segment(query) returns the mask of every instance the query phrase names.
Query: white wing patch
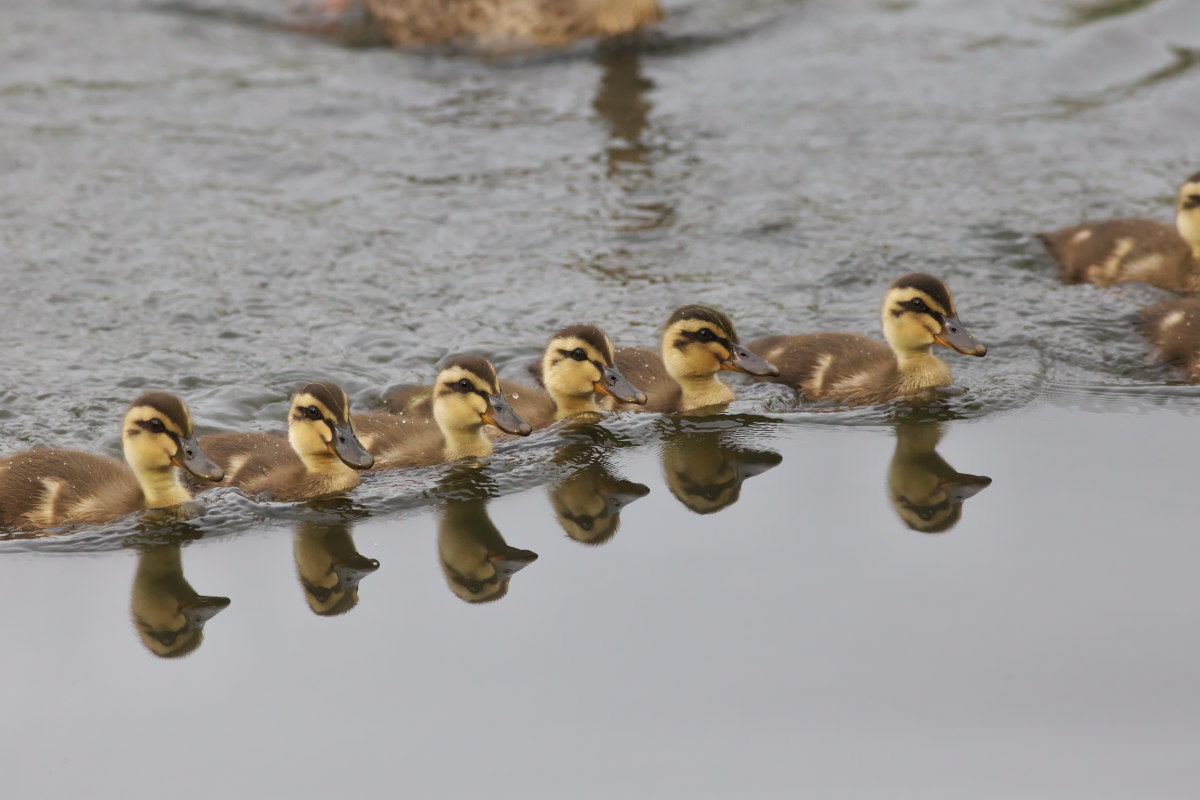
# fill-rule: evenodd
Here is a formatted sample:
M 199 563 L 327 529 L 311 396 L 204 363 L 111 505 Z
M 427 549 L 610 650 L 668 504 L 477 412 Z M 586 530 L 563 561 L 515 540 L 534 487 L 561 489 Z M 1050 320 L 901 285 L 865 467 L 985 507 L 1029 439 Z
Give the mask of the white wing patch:
M 1091 238 L 1093 234 L 1090 229 L 1084 229 L 1075 233 L 1071 238 L 1070 242 L 1075 245 L 1079 244 Z
M 43 498 L 37 509 L 29 515 L 30 520 L 35 524 L 41 527 L 53 527 L 56 523 L 59 516 L 55 513 L 59 497 L 65 484 L 60 480 L 52 478 L 42 478 L 41 480 L 44 490 Z

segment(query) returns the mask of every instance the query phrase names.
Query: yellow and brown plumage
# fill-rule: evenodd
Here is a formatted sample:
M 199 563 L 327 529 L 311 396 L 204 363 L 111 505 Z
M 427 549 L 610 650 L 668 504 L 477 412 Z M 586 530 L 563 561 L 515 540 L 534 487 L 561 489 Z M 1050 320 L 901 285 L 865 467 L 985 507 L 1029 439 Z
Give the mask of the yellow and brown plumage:
M 882 309 L 882 323 L 888 345 L 856 334 L 834 333 L 768 337 L 752 342 L 751 346 L 779 367 L 779 376 L 765 379 L 794 386 L 808 401 L 871 405 L 951 383 L 949 366 L 930 352 L 935 343 L 968 355 L 983 356 L 988 350 L 967 333 L 959 321 L 952 296 L 946 286 L 932 276 L 916 273 L 900 277 L 888 290 Z
M 909 528 L 925 533 L 941 533 L 952 529 L 961 518 L 963 503 L 993 483 L 990 477 L 959 473 L 935 451 L 943 433 L 937 423 L 900 424 L 896 430 L 896 448 L 888 468 L 887 481 L 889 498 L 898 516 Z
M 661 19 L 663 12 L 658 0 L 365 0 L 366 7 L 388 40 L 399 46 L 454 44 L 494 50 L 510 50 L 537 47 L 558 48 L 583 38 L 606 37 L 631 33 Z
M 374 457 L 376 470 L 428 465 L 470 457 L 484 458 L 493 452 L 494 445 L 483 433 L 484 426 L 490 425 L 512 434 L 527 436 L 533 429 L 514 412 L 503 392 L 494 366 L 486 359 L 476 356 L 462 356 L 450 360 L 442 368 L 434 385 L 425 394 L 410 402 L 411 407 L 427 402 L 432 410 L 384 411 L 355 415 L 353 420 L 362 442 Z
M 1200 299 L 1188 298 L 1168 302 L 1142 309 L 1139 313 L 1139 328 L 1155 347 L 1155 359 L 1184 368 L 1190 382 L 1200 383 Z
M 99 524 L 138 510 L 176 506 L 191 499 L 193 495 L 182 485 L 176 467 L 182 467 L 202 479 L 220 478 L 221 472 L 195 440 L 191 415 L 185 403 L 174 395 L 154 391 L 136 398 L 124 416 L 122 434 L 126 463 L 101 455 L 71 450 L 41 449 L 23 452 L 0 460 L 0 525 L 14 529 L 35 530 L 75 524 Z
M 775 367 L 740 343 L 732 320 L 722 312 L 707 305 L 687 305 L 674 310 L 662 332 L 660 354 L 645 348 L 617 348 L 616 363 L 629 382 L 643 391 L 648 399 L 641 410 L 656 412 L 690 411 L 727 404 L 737 398 L 733 389 L 716 377 L 723 369 L 759 376 L 776 375 Z M 637 407 L 622 404 L 621 410 Z
M 1200 291 L 1200 172 L 1187 179 L 1178 192 L 1175 226 L 1144 219 L 1119 219 L 1087 223 L 1038 235 L 1060 266 L 1063 280 L 1068 283 L 1094 283 L 1105 287 L 1124 282 L 1145 282 L 1167 290 L 1191 292 Z
M 264 433 L 218 434 L 202 437 L 201 443 L 225 472 L 221 485 L 237 486 L 250 494 L 263 494 L 282 502 L 297 501 L 352 489 L 361 482 L 360 471 L 372 467 L 373 459 L 357 438 L 349 416 L 349 400 L 344 390 L 330 382 L 315 382 L 304 385 L 294 396 L 289 409 L 288 438 Z

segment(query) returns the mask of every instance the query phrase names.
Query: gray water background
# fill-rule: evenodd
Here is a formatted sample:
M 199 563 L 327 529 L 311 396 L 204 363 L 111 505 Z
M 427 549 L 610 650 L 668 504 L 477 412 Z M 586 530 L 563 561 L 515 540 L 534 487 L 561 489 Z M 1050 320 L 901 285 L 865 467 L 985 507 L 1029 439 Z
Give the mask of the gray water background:
M 1200 12 L 1194 2 L 681 2 L 645 47 L 508 60 L 351 47 L 278 29 L 287 16 L 269 1 L 188 7 L 121 1 L 0 6 L 0 306 L 4 335 L 0 453 L 49 444 L 117 452 L 123 406 L 149 386 L 184 395 L 203 430 L 280 428 L 289 392 L 310 377 L 338 380 L 365 409 L 392 387 L 429 379 L 446 354 L 482 351 L 515 376 L 559 325 L 594 320 L 620 344 L 649 344 L 675 304 L 707 301 L 730 312 L 745 340 L 765 333 L 846 330 L 876 334 L 882 290 L 913 269 L 940 275 L 954 290 L 964 324 L 992 349 L 984 360 L 945 355 L 968 393 L 930 408 L 810 409 L 778 387 L 749 386 L 729 417 L 684 429 L 652 415 L 615 417 L 598 434 L 614 470 L 651 490 L 622 513 L 621 531 L 599 549 L 566 538 L 545 492 L 579 466 L 551 460 L 568 435 L 553 431 L 506 448 L 484 469 L 491 519 L 511 545 L 540 553 L 496 604 L 468 606 L 451 594 L 437 562 L 438 506 L 450 496 L 440 469 L 374 476 L 336 511 L 256 503 L 230 490 L 205 495 L 206 515 L 184 530 L 149 530 L 128 519 L 94 530 L 0 542 L 0 574 L 11 601 L 2 619 L 6 787 L 14 797 L 398 794 L 422 797 L 1193 797 L 1200 746 L 1193 480 L 1197 391 L 1148 357 L 1126 316 L 1168 295 L 1145 286 L 1063 287 L 1030 232 L 1113 215 L 1169 219 L 1175 186 L 1200 165 Z M 130 623 L 130 584 L 141 551 L 181 543 L 186 575 L 199 592 L 232 598 L 192 657 L 164 662 L 144 651 Z M 900 423 L 941 421 L 947 462 L 995 482 L 964 504 L 960 524 L 939 536 L 913 532 L 898 519 L 885 483 Z M 307 518 L 333 514 L 381 569 L 363 580 L 359 607 L 331 620 L 312 615 L 297 582 L 290 538 Z M 778 466 L 746 480 L 737 504 L 701 517 L 667 491 L 663 460 L 690 433 L 783 457 Z

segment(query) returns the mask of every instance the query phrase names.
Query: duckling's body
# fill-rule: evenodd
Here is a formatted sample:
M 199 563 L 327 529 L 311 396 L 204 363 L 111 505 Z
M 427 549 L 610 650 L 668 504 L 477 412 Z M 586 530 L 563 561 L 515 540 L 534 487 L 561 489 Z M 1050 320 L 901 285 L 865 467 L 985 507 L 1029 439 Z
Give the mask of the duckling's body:
M 200 440 L 214 460 L 225 469 L 222 485 L 237 486 L 252 495 L 262 494 L 282 502 L 292 502 L 349 490 L 361 483 L 360 471 L 371 466 L 374 460 L 357 439 L 349 417 L 349 399 L 341 388 L 332 383 L 318 382 L 305 385 L 294 396 L 290 407 L 287 438 L 264 433 L 218 434 L 204 437 Z
M 874 404 L 952 383 L 950 368 L 930 351 L 935 342 L 965 354 L 983 356 L 987 350 L 961 328 L 950 292 L 938 279 L 917 272 L 898 279 L 889 290 L 883 305 L 882 318 L 887 344 L 855 334 L 830 333 L 767 337 L 751 343 L 751 347 L 779 366 L 779 376 L 765 379 L 788 384 L 801 391 L 808 401 L 853 404 Z
M 389 41 L 401 47 L 450 43 L 505 50 L 539 47 L 561 47 L 583 38 L 614 36 L 633 32 L 661 19 L 663 12 L 658 0 L 365 0 L 365 4 Z
M 1122 219 L 1093 222 L 1038 235 L 1060 266 L 1063 280 L 1068 283 L 1094 283 L 1105 287 L 1124 282 L 1144 282 L 1172 291 L 1200 292 L 1200 173 L 1196 173 L 1181 187 L 1177 203 L 1176 224 L 1172 226 L 1145 219 Z
M 532 432 L 530 425 L 516 415 L 501 389 L 494 366 L 486 359 L 474 356 L 463 356 L 451 360 L 442 368 L 434 385 L 426 394 L 401 413 L 377 412 L 355 415 L 353 419 L 361 440 L 374 457 L 376 470 L 429 465 L 471 457 L 481 458 L 491 455 L 495 447 L 483 431 L 485 425 L 493 425 L 508 433 L 524 436 Z M 415 406 L 428 402 L 432 413 L 422 413 Z
M 763 376 L 778 374 L 776 368 L 739 343 L 735 327 L 727 315 L 712 307 L 700 305 L 688 305 L 675 309 L 664 328 L 661 341 L 661 355 L 645 348 L 618 348 L 615 354 L 616 364 L 629 381 L 645 393 L 647 401 L 640 409 L 652 412 L 690 412 L 696 409 L 721 406 L 736 399 L 735 391 L 717 377 L 720 371 L 728 370 Z M 635 407 L 620 405 L 621 410 Z
M 1143 309 L 1139 313 L 1141 331 L 1155 347 L 1155 359 L 1182 367 L 1192 383 L 1200 383 L 1200 299 L 1189 298 L 1164 303 Z
M 166 393 L 156 392 L 143 395 L 135 400 L 124 417 L 122 440 L 127 464 L 106 456 L 70 450 L 52 449 L 31 450 L 0 460 L 0 525 L 14 529 L 35 530 L 75 524 L 99 524 L 139 510 L 177 506 L 193 498 L 181 482 L 175 466 L 180 466 L 202 478 L 220 478 L 221 472 L 195 441 L 190 412 L 181 399 Z

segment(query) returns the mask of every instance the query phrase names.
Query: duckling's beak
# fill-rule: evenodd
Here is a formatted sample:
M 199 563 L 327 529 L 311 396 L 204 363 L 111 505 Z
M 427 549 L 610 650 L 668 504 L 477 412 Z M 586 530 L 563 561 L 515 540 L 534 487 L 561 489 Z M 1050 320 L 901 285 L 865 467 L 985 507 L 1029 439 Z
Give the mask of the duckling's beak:
M 198 596 L 179 608 L 187 621 L 189 631 L 201 629 L 208 620 L 229 606 L 231 601 L 228 597 L 212 596 Z
M 595 382 L 594 387 L 596 391 L 614 398 L 619 402 L 645 405 L 648 397 L 629 382 L 615 365 L 604 365 L 601 370 L 601 379 Z
M 979 476 L 961 473 L 939 483 L 950 504 L 960 503 L 984 490 L 992 483 L 992 479 L 986 476 Z
M 774 365 L 737 343 L 730 343 L 730 355 L 721 365 L 721 369 L 745 373 L 756 376 L 779 376 L 779 370 Z
M 506 578 L 510 577 L 514 574 L 538 559 L 538 554 L 532 551 L 515 548 L 509 548 L 503 553 L 495 554 L 489 552 L 487 558 L 495 567 L 500 575 Z
M 334 571 L 338 578 L 336 591 L 343 592 L 355 587 L 360 583 L 363 578 L 379 569 L 380 561 L 356 553 L 354 556 L 335 566 Z
M 213 481 L 219 481 L 223 479 L 224 473 L 223 469 L 212 461 L 201 448 L 194 436 L 181 436 L 177 438 L 178 448 L 175 454 L 171 459 L 172 463 L 202 480 Z
M 532 431 L 531 426 L 514 412 L 506 397 L 501 393 L 488 395 L 488 409 L 481 415 L 484 422 L 494 426 L 507 433 L 523 436 L 529 435 Z
M 963 354 L 983 357 L 987 352 L 987 347 L 973 338 L 964 328 L 956 315 L 946 315 L 941 332 L 933 337 L 935 342 Z
M 366 450 L 357 437 L 350 422 L 332 425 L 333 438 L 328 444 L 331 451 L 345 464 L 354 469 L 368 469 L 374 465 L 374 457 Z
M 651 489 L 642 484 L 631 482 L 622 482 L 617 491 L 605 494 L 605 515 L 610 517 L 618 513 L 628 505 L 636 500 L 649 494 Z

